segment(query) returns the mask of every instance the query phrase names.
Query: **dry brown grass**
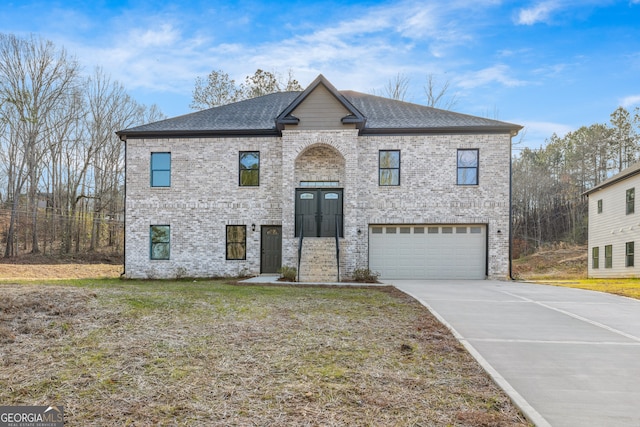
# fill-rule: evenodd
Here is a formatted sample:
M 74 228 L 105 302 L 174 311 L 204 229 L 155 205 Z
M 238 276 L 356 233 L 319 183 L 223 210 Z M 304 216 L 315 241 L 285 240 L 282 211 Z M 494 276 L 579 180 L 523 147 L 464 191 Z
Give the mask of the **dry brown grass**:
M 587 274 L 587 267 L 588 255 L 586 246 L 574 245 L 561 245 L 542 249 L 534 254 L 523 257 L 512 262 L 513 272 L 514 277 L 521 279 L 557 279 L 586 278 Z
M 414 300 L 391 288 L 259 286 L 238 286 L 216 281 L 178 282 L 108 281 L 73 282 L 83 287 L 39 285 L 0 285 L 0 402 L 6 405 L 64 404 L 67 426 L 102 425 L 325 426 L 506 426 L 527 425 L 509 401 L 451 334 Z
M 0 263 L 0 280 L 4 281 L 27 280 L 50 280 L 73 279 L 100 278 L 117 278 L 122 273 L 123 269 L 122 265 L 102 264 L 12 264 Z

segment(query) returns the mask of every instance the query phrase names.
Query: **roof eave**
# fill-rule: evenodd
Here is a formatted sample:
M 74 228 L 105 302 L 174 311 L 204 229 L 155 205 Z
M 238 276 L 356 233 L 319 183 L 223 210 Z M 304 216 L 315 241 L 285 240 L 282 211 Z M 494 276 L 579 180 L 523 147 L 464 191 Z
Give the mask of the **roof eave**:
M 116 132 L 121 141 L 125 141 L 129 138 L 135 139 L 150 138 L 167 138 L 216 137 L 214 138 L 227 137 L 254 136 L 281 136 L 281 131 L 272 128 L 270 129 L 245 129 L 223 130 L 178 130 L 156 131 L 130 131 L 132 132 L 122 131 Z
M 451 127 L 427 127 L 419 128 L 415 127 L 409 128 L 365 128 L 360 131 L 360 134 L 365 135 L 385 135 L 402 134 L 404 135 L 411 134 L 415 135 L 424 134 L 508 134 L 512 137 L 517 135 L 522 126 L 512 127 L 488 126 L 453 126 Z
M 582 193 L 583 196 L 588 196 L 592 193 L 596 192 L 630 178 L 640 174 L 640 168 L 619 176 L 613 177 L 594 187 Z

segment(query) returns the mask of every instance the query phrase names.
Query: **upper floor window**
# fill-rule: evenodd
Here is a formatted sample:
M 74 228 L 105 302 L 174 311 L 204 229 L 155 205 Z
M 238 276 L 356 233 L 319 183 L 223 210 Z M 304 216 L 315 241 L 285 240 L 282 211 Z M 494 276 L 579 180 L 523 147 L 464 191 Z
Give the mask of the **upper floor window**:
M 458 149 L 457 154 L 457 185 L 478 185 L 479 155 L 479 149 Z
M 379 150 L 379 186 L 396 186 L 400 185 L 400 150 Z
M 246 225 L 226 225 L 226 260 L 246 260 Z
M 244 152 L 240 152 L 239 157 L 239 186 L 259 186 L 260 158 L 260 153 L 256 151 L 246 151 Z
M 635 188 L 631 188 L 626 191 L 626 214 L 633 214 L 635 211 Z
M 600 198 L 597 202 L 597 214 L 602 213 L 603 209 L 603 200 L 601 199 Z
M 168 260 L 170 257 L 170 225 L 152 225 L 150 228 L 150 258 L 153 260 Z
M 170 187 L 171 183 L 171 153 L 167 152 L 155 152 L 151 154 L 151 187 Z

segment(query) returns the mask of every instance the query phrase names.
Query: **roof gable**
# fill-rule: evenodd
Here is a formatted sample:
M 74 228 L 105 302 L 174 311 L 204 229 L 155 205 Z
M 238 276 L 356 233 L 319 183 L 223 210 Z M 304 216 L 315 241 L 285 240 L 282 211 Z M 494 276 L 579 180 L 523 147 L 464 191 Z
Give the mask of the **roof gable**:
M 344 110 L 345 114 L 341 119 L 342 124 L 355 124 L 358 129 L 364 127 L 365 121 L 364 115 L 335 88 L 323 75 L 319 75 L 287 108 L 280 113 L 276 119 L 276 126 L 279 130 L 283 130 L 285 125 L 296 125 L 300 122 L 299 118 L 294 115 L 295 111 L 300 109 L 302 104 L 322 92 L 322 89 L 326 90 Z

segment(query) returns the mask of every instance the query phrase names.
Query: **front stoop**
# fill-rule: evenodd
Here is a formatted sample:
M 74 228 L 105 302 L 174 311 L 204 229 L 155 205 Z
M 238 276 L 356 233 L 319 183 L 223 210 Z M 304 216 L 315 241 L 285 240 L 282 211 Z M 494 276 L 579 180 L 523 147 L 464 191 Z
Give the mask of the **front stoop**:
M 334 282 L 338 281 L 338 270 L 336 258 L 336 242 L 334 237 L 309 237 L 303 239 L 303 243 L 300 264 L 298 268 L 300 282 Z

